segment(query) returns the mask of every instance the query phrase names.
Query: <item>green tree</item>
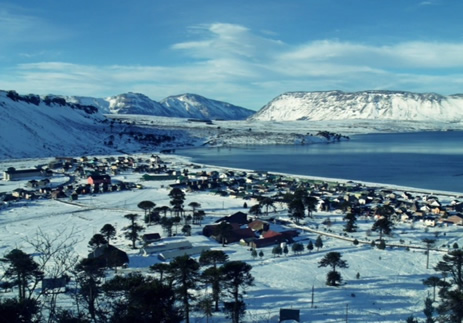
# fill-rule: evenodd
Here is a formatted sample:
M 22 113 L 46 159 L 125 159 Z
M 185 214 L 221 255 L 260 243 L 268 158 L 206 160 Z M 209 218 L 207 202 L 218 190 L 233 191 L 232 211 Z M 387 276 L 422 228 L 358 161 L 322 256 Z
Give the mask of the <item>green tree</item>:
M 206 282 L 211 284 L 212 288 L 212 298 L 215 304 L 215 311 L 219 310 L 220 295 L 222 288 L 223 277 L 222 273 L 217 266 L 218 264 L 222 264 L 228 261 L 228 255 L 224 252 L 220 250 L 206 250 L 202 251 L 199 259 L 200 266 L 211 266 L 203 272 L 203 278 Z
M 380 240 L 378 244 L 376 245 L 378 249 L 383 250 L 386 248 L 386 244 L 384 240 Z
M 437 287 L 439 287 L 441 283 L 441 279 L 439 277 L 435 276 L 431 276 L 424 280 L 423 279 L 423 284 L 425 285 L 433 288 L 433 297 L 432 301 L 434 302 L 436 299 L 436 291 Z
M 191 229 L 192 231 L 191 225 L 187 224 L 185 224 L 182 228 L 182 233 L 183 233 L 187 236 L 191 236 Z
M 418 319 L 413 316 L 412 314 L 411 316 L 410 316 L 406 319 L 406 323 L 419 323 Z
M 72 310 L 68 309 L 59 309 L 55 315 L 55 320 L 52 322 L 61 323 L 92 323 L 84 313 L 74 313 Z
M 437 312 L 442 322 L 459 323 L 463 322 L 463 292 L 457 289 L 453 290 L 447 289 L 442 289 L 440 295 L 441 293 L 441 301 L 437 308 Z
M 109 244 L 111 239 L 113 239 L 116 235 L 116 230 L 113 225 L 109 224 L 105 224 L 100 230 L 100 232 L 106 239 L 109 246 Z
M 292 250 L 294 254 L 299 254 L 303 252 L 304 250 L 304 246 L 300 243 L 293 243 L 292 246 Z
M 186 323 L 190 323 L 190 310 L 191 306 L 190 301 L 194 300 L 194 294 L 190 291 L 196 289 L 199 276 L 199 270 L 200 266 L 198 262 L 192 258 L 186 255 L 174 258 L 170 265 L 170 269 L 169 274 L 172 280 L 175 292 L 178 297 L 181 301 L 183 306 L 183 311 Z
M 213 316 L 214 309 L 213 300 L 211 297 L 206 296 L 202 298 L 201 298 L 198 303 L 197 306 L 200 311 L 206 316 L 206 323 L 208 323 L 210 318 Z
M 169 193 L 169 195 L 168 195 L 171 199 L 170 203 L 172 206 L 174 213 L 176 216 L 180 216 L 183 211 L 183 206 L 185 199 L 185 193 L 179 188 L 173 188 Z
M 168 206 L 162 206 L 160 207 L 159 208 L 159 212 L 162 212 L 164 214 L 163 217 L 166 218 L 167 214 L 167 212 L 171 210 Z
M 224 264 L 221 268 L 224 278 L 225 285 L 233 301 L 229 303 L 228 309 L 233 323 L 239 323 L 241 316 L 244 312 L 243 292 L 240 292 L 248 286 L 253 286 L 254 278 L 250 272 L 253 266 L 241 261 L 229 261 Z
M 278 246 L 274 246 L 272 250 L 272 253 L 274 256 L 278 256 L 282 255 L 283 251 L 281 247 L 282 246 L 276 245 Z
M 315 211 L 316 207 L 316 206 L 318 203 L 318 198 L 317 198 L 313 196 L 308 196 L 304 199 L 304 203 L 306 207 L 308 212 L 308 216 L 312 218 L 313 216 L 313 211 Z
M 463 250 L 459 249 L 456 249 L 443 256 L 443 260 L 436 265 L 435 270 L 441 272 L 442 276 L 450 278 L 448 282 L 441 280 L 439 294 L 440 298 L 440 302 L 437 308 L 437 312 L 441 321 L 450 322 L 456 322 L 461 323 L 463 320 Z
M 93 250 L 99 247 L 107 244 L 108 242 L 105 237 L 101 234 L 94 234 L 88 243 L 88 246 Z
M 288 212 L 290 217 L 295 219 L 295 222 L 298 223 L 305 217 L 305 207 L 302 200 L 297 198 L 294 198 L 288 205 Z
M 426 323 L 434 323 L 433 315 L 434 311 L 433 302 L 429 297 L 427 297 L 424 302 L 425 303 L 425 307 L 423 311 L 423 312 L 426 317 Z
M 386 217 L 384 217 L 379 219 L 373 224 L 372 229 L 372 231 L 379 231 L 380 236 L 379 237 L 380 240 L 382 240 L 383 233 L 384 234 L 390 234 L 392 230 L 393 226 L 393 223 Z
M 262 260 L 264 256 L 264 252 L 262 250 L 259 252 L 259 256 L 261 260 Z
M 463 290 L 463 249 L 451 250 L 448 254 L 443 256 L 443 260 L 436 265 L 435 270 L 440 272 L 445 276 L 450 276 L 452 282 L 459 292 Z
M 251 207 L 249 210 L 249 214 L 256 216 L 254 217 L 259 217 L 262 213 L 261 206 L 260 204 L 256 204 L 252 206 Z
M 170 269 L 170 265 L 166 263 L 157 263 L 152 265 L 148 268 L 152 271 L 158 274 L 159 274 L 159 280 L 162 284 L 164 280 L 164 274 L 168 274 Z
M 328 252 L 320 261 L 318 267 L 331 267 L 331 271 L 327 274 L 327 285 L 332 286 L 337 286 L 342 280 L 341 276 L 336 270 L 336 268 L 348 268 L 348 265 L 346 261 L 342 259 L 342 255 L 338 252 Z
M 193 224 L 200 225 L 201 225 L 202 221 L 204 218 L 206 214 L 204 210 L 198 210 L 193 213 Z
M 220 242 L 221 240 L 222 246 L 224 246 L 233 230 L 233 229 L 232 225 L 224 221 L 221 221 L 215 228 L 215 232 L 216 238 L 217 236 Z
M 252 255 L 253 259 L 257 258 L 258 254 L 256 249 L 254 248 L 252 248 L 251 253 L 251 257 Z
M 143 227 L 139 225 L 136 221 L 138 219 L 139 215 L 135 214 L 131 213 L 133 214 L 128 214 L 124 216 L 126 219 L 130 220 L 130 225 L 127 226 L 123 228 L 123 231 L 125 231 L 125 237 L 130 240 L 132 241 L 132 248 L 136 250 L 136 242 L 139 238 L 140 232 L 141 232 L 145 229 Z
M 201 204 L 197 202 L 191 202 L 187 205 L 190 206 L 192 208 L 192 212 L 193 214 L 195 213 L 197 209 L 201 207 Z
M 17 323 L 22 323 L 39 322 L 38 313 L 39 315 L 39 305 L 37 301 L 33 299 L 25 299 L 21 301 L 17 299 L 0 299 L 0 322 Z
M 394 209 L 392 206 L 388 205 L 380 205 L 376 210 L 376 214 L 380 216 L 381 217 L 387 218 L 389 219 L 394 213 Z
M 141 209 L 144 210 L 144 215 L 146 219 L 148 213 L 151 212 L 152 209 L 155 208 L 156 204 L 155 203 L 151 201 L 146 200 L 144 201 L 139 202 L 137 206 Z
M 355 232 L 357 228 L 356 221 L 356 216 L 354 213 L 348 212 L 344 218 L 344 220 L 346 220 L 347 221 L 345 225 L 344 231 L 349 232 Z
M 171 237 L 172 235 L 172 228 L 174 224 L 174 222 L 173 218 L 162 217 L 160 221 L 161 226 L 168 237 Z
M 18 286 L 18 302 L 22 304 L 27 299 L 29 299 L 38 283 L 43 277 L 43 273 L 39 269 L 39 264 L 36 263 L 31 256 L 18 249 L 13 249 L 0 260 L 3 262 L 9 265 L 8 266 L 4 274 L 5 277 L 11 280 L 14 285 Z M 33 287 L 28 286 L 31 283 Z M 26 293 L 29 292 L 29 295 Z
M 217 267 L 212 266 L 207 268 L 202 272 L 201 276 L 201 280 L 208 286 L 210 285 L 212 289 L 212 299 L 214 303 L 214 311 L 219 311 L 219 307 L 220 297 L 222 293 L 222 289 L 224 282 L 224 277 L 222 271 Z
M 228 259 L 229 258 L 227 254 L 221 250 L 205 250 L 201 252 L 199 260 L 200 265 L 203 266 L 211 265 L 215 268 L 217 268 L 217 265 L 225 263 Z
M 268 218 L 269 208 L 273 208 L 275 211 L 274 200 L 270 197 L 265 197 L 261 199 L 259 203 L 262 207 L 265 207 L 265 214 Z
M 179 309 L 175 305 L 175 298 L 174 291 L 167 285 L 162 284 L 159 280 L 151 277 L 144 277 L 138 273 L 131 273 L 126 276 L 117 276 L 105 283 L 102 287 L 108 299 L 113 301 L 110 322 L 126 323 L 131 322 L 165 322 L 180 323 L 182 320 Z
M 310 253 L 314 248 L 314 246 L 311 240 L 310 239 L 307 245 L 307 249 Z M 321 238 L 320 239 L 321 241 Z
M 79 294 L 80 298 L 84 303 L 88 310 L 90 316 L 94 322 L 97 322 L 97 317 L 99 313 L 97 306 L 97 300 L 101 293 L 102 279 L 105 277 L 102 264 L 95 257 L 94 259 L 84 258 L 77 264 L 75 269 L 76 273 L 76 281 L 79 288 Z
M 289 251 L 287 245 L 284 245 L 283 249 L 283 253 L 286 257 Z
M 323 247 L 323 242 L 320 235 L 319 235 L 316 240 L 314 245 L 317 249 L 318 252 L 319 250 L 319 249 Z

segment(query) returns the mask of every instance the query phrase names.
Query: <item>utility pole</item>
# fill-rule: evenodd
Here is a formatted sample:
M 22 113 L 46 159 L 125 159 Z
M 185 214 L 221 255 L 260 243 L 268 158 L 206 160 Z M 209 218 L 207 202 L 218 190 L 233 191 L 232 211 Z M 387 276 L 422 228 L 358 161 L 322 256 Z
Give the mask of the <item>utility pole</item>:
M 348 323 L 348 304 L 346 304 L 346 309 L 345 322 Z

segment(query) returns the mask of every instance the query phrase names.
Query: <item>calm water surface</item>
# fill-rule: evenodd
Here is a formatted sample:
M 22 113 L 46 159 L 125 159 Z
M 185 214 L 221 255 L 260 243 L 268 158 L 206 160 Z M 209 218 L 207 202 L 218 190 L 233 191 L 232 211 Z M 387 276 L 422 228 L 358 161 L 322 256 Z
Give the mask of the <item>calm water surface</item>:
M 456 192 L 463 192 L 463 132 L 433 132 L 386 134 L 373 134 L 352 136 L 350 141 L 330 144 L 317 144 L 302 146 L 275 145 L 227 147 L 223 148 L 196 148 L 177 151 L 179 154 L 191 157 L 194 162 L 229 167 L 325 177 L 365 181 Z

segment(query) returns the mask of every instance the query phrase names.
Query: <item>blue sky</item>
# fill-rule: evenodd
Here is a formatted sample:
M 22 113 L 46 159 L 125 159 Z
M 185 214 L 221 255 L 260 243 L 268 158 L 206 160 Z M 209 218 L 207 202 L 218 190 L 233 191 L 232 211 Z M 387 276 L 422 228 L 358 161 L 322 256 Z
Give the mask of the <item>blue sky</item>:
M 132 91 L 142 93 L 155 100 L 183 93 L 192 93 L 257 110 L 280 94 L 289 91 L 341 90 L 346 91 L 375 90 L 398 90 L 447 94 L 463 93 L 463 1 L 449 0 L 241 0 L 220 1 L 204 0 L 134 1 L 43 0 L 39 1 L 0 1 L 0 89 L 25 93 L 73 95 L 104 97 Z

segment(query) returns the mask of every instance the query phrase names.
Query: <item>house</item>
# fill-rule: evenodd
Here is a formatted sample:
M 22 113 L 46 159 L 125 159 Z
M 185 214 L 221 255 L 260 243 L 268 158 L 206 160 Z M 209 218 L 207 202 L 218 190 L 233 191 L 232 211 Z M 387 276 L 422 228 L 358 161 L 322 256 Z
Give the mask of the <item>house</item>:
M 278 239 L 274 237 L 268 237 L 270 238 L 256 239 L 254 240 L 249 243 L 249 247 L 256 249 L 266 247 L 275 245 L 281 242 Z
M 424 221 L 424 225 L 427 226 L 433 227 L 436 226 L 437 222 L 436 218 L 428 216 L 429 217 L 425 217 L 423 223 Z
M 127 253 L 111 245 L 104 245 L 99 247 L 98 247 L 92 252 L 88 255 L 88 259 L 94 260 L 96 265 L 100 267 L 117 267 L 122 266 L 130 262 Z
M 27 178 L 31 178 L 41 176 L 43 176 L 42 170 L 37 168 L 32 169 L 28 169 L 16 170 L 15 168 L 11 167 L 6 171 L 4 173 L 3 180 L 8 181 L 21 180 Z
M 289 320 L 300 322 L 300 310 L 298 309 L 280 309 L 280 315 L 279 322 L 281 322 Z
M 269 223 L 265 221 L 259 220 L 254 220 L 248 224 L 249 229 L 250 228 L 254 231 L 268 231 L 269 229 Z
M 142 236 L 142 241 L 143 239 L 144 244 L 147 244 L 158 241 L 162 238 L 161 237 L 159 233 L 147 233 Z
M 219 222 L 225 221 L 229 223 L 237 223 L 242 225 L 248 223 L 247 216 L 247 214 L 242 212 L 237 212 L 233 214 L 219 219 L 220 220 L 214 221 L 217 223 L 221 223 Z
M 12 191 L 12 196 L 16 197 L 17 198 L 23 198 L 26 194 L 27 191 L 21 188 L 18 188 Z
M 47 291 L 51 290 L 55 292 L 57 291 L 60 292 L 66 292 L 66 286 L 68 282 L 69 284 L 70 278 L 67 276 L 61 276 L 63 277 L 55 278 L 43 278 L 41 282 L 42 286 L 42 291 L 46 292 Z
M 62 190 L 58 189 L 51 192 L 51 197 L 52 199 L 67 198 L 67 196 Z
M 207 246 L 196 246 L 189 248 L 185 249 L 181 249 L 171 250 L 163 252 L 158 255 L 158 258 L 163 261 L 167 261 L 175 258 L 181 256 L 188 255 L 188 256 L 197 254 L 201 254 L 201 252 L 210 250 L 211 249 Z
M 279 232 L 278 232 L 271 230 L 269 230 L 265 232 L 262 235 L 263 238 L 271 238 L 280 237 L 283 235 Z
M 94 185 L 103 184 L 111 184 L 111 177 L 108 175 L 103 175 L 93 174 L 88 177 L 88 184 Z
M 225 243 L 229 244 L 230 243 L 238 242 L 242 239 L 254 238 L 256 237 L 253 230 L 249 228 L 240 228 L 233 230 L 226 238 L 226 239 Z
M 187 240 L 176 240 L 178 241 L 173 240 L 175 241 L 166 242 L 161 244 L 145 246 L 144 247 L 140 249 L 140 254 L 146 255 L 151 254 L 157 253 L 161 253 L 172 250 L 180 250 L 189 249 L 193 247 L 191 243 Z
M 463 216 L 459 215 L 453 215 L 444 220 L 446 221 L 444 222 L 450 223 L 456 225 L 463 225 Z

